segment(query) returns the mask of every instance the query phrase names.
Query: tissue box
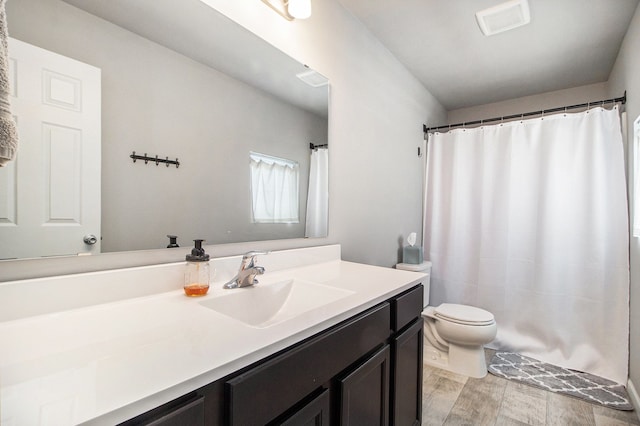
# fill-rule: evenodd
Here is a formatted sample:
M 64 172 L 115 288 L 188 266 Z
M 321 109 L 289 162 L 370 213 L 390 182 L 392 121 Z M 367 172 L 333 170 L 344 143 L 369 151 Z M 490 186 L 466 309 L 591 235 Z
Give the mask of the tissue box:
M 403 249 L 403 263 L 410 264 L 420 264 L 424 262 L 423 247 L 413 246 L 405 246 Z

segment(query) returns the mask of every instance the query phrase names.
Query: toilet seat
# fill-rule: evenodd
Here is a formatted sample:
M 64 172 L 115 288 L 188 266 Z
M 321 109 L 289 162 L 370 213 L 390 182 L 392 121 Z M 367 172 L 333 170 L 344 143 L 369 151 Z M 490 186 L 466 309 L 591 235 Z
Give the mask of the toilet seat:
M 484 326 L 494 324 L 495 320 L 493 314 L 483 309 L 465 305 L 444 303 L 434 309 L 434 313 L 437 318 L 459 324 L 474 326 Z

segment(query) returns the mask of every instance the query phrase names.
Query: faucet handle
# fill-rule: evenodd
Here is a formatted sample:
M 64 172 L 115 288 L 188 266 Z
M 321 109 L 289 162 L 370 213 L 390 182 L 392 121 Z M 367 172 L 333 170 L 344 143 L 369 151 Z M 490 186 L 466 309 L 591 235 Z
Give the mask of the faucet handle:
M 268 254 L 271 252 L 269 251 L 250 251 L 246 253 L 245 253 L 242 258 L 242 264 L 246 267 L 252 267 L 254 266 L 255 258 L 259 255 L 263 255 Z
M 249 260 L 249 259 L 253 260 L 256 256 L 261 255 L 265 255 L 270 253 L 270 251 L 248 251 L 250 252 L 246 252 L 243 256 L 243 260 Z
M 245 258 L 249 258 L 254 257 L 258 255 L 263 255 L 270 254 L 270 251 L 248 251 L 250 252 L 246 252 L 243 256 Z

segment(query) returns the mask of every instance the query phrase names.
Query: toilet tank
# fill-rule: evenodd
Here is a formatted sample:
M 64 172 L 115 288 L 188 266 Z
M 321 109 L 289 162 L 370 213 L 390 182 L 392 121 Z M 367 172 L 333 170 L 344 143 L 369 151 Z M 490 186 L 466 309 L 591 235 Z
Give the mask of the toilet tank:
M 432 265 L 430 261 L 425 261 L 420 264 L 414 264 L 400 263 L 396 265 L 396 269 L 403 270 L 425 273 L 427 275 L 422 282 L 424 288 L 423 299 L 423 307 L 428 306 L 429 302 L 430 278 Z

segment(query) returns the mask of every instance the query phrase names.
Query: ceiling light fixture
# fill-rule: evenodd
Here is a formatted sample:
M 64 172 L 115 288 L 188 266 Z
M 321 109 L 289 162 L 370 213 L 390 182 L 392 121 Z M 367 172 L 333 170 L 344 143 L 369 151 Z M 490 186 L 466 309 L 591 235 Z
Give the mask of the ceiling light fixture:
M 476 13 L 476 19 L 481 30 L 487 36 L 493 35 L 525 25 L 530 22 L 530 15 L 529 6 L 527 0 L 511 0 Z
M 261 0 L 272 9 L 289 21 L 296 19 L 305 19 L 310 17 L 311 13 L 311 0 Z
M 288 0 L 287 5 L 288 13 L 292 16 L 297 19 L 308 19 L 311 15 L 311 0 Z

